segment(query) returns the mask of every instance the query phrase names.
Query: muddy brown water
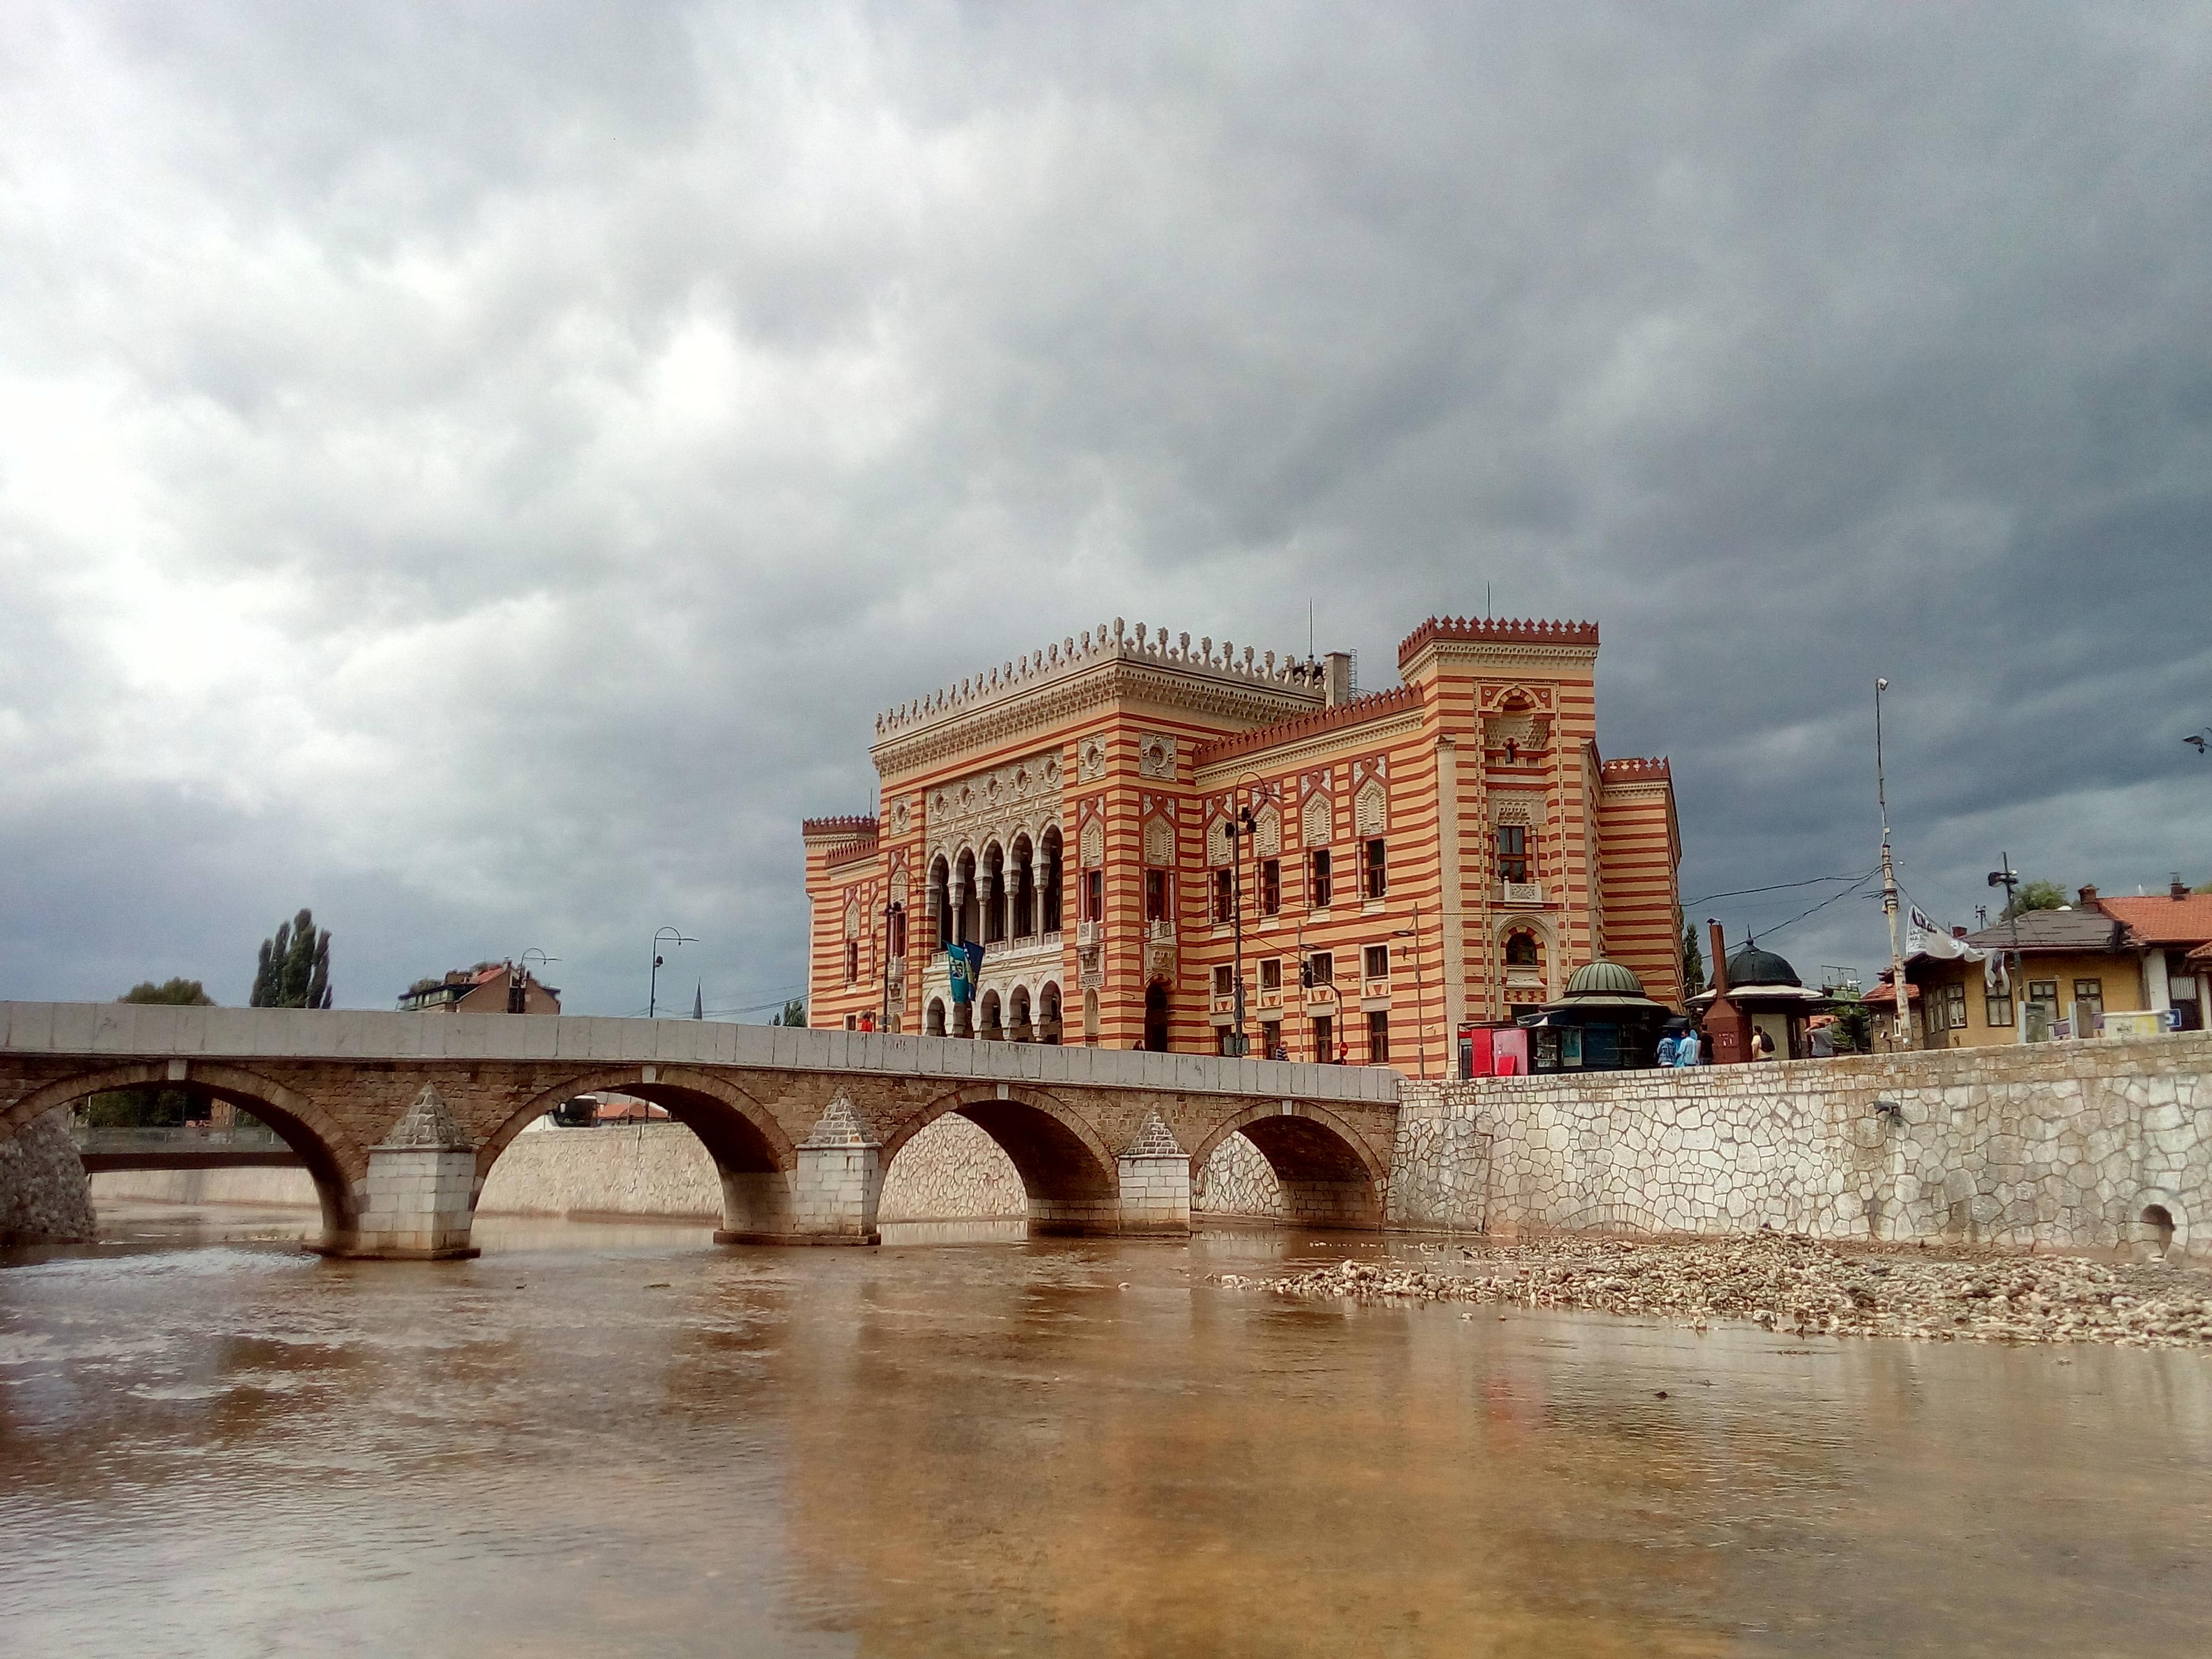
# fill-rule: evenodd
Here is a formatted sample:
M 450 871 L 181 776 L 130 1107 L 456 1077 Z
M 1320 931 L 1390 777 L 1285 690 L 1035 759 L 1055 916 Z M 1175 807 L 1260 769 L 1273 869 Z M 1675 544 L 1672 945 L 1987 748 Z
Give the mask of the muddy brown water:
M 330 1263 L 296 1252 L 295 1216 L 140 1207 L 110 1212 L 99 1249 L 9 1256 L 0 1275 L 0 1652 L 264 1654 L 2164 1654 L 2212 1652 L 2212 1358 L 2192 1353 L 1779 1339 L 1746 1325 L 1700 1334 L 1601 1316 L 1304 1302 L 1205 1285 L 1202 1276 L 1408 1247 L 1341 1234 L 1208 1231 L 1189 1244 L 1009 1241 L 1006 1229 L 932 1229 L 880 1250 L 717 1250 L 693 1226 L 485 1222 L 472 1263 Z

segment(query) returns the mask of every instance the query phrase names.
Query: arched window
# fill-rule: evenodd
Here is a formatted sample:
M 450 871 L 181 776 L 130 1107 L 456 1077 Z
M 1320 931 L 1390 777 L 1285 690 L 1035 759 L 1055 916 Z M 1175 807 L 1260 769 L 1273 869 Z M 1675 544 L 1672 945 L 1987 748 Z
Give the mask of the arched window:
M 1525 930 L 1516 930 L 1507 936 L 1504 949 L 1504 963 L 1509 968 L 1540 966 L 1540 959 L 1539 943 L 1534 934 Z
M 951 909 L 950 896 L 950 866 L 945 857 L 940 854 L 931 863 L 927 887 L 927 902 L 933 930 L 933 948 L 940 951 L 953 941 Z
M 1169 993 L 1165 982 L 1155 980 L 1146 987 L 1145 1004 L 1145 1047 L 1148 1051 L 1166 1052 L 1170 1047 Z
M 1036 933 L 1036 895 L 1033 848 L 1026 834 L 1018 836 L 1012 847 L 1008 874 L 1009 905 L 1012 915 L 1011 935 L 1017 939 L 1030 938 Z
M 1001 1019 L 1000 1003 L 999 994 L 995 990 L 985 992 L 981 1000 L 979 1036 L 985 1040 L 1001 1040 L 1005 1034 Z
M 946 1034 L 945 1018 L 945 1006 L 942 999 L 933 997 L 928 1003 L 925 1018 L 925 1035 L 941 1037 Z
M 1007 1035 L 1013 1042 L 1024 1042 L 1034 1041 L 1035 1034 L 1031 1028 L 1031 1003 L 1029 991 L 1025 987 L 1017 986 L 1009 995 L 1007 1017 Z
M 981 941 L 987 945 L 1004 941 L 1007 936 L 1007 924 L 1006 860 L 1002 848 L 994 841 L 985 848 L 982 861 L 981 878 L 984 887 Z
M 1057 1045 L 1062 1039 L 1062 1010 L 1060 989 L 1057 983 L 1048 981 L 1041 989 L 1038 1000 L 1038 1042 Z
M 1042 833 L 1038 844 L 1038 878 L 1042 913 L 1042 933 L 1055 933 L 1062 930 L 1062 848 L 1060 834 L 1057 827 L 1048 827 Z

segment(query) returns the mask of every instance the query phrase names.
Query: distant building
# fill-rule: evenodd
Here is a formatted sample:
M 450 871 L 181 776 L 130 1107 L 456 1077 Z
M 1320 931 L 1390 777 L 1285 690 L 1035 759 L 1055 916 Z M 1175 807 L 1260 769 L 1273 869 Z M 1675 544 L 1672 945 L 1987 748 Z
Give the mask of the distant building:
M 1905 964 L 1914 994 L 1914 1040 L 1920 1047 L 1952 1048 L 2040 1040 L 2057 1029 L 2075 1036 L 2094 1036 L 2109 1013 L 2158 1013 L 2167 1029 L 2203 1030 L 2212 969 L 2212 895 L 2192 894 L 2178 878 L 2166 896 L 2105 898 L 2092 885 L 2080 890 L 2078 905 L 2030 912 L 1959 938 L 1975 952 L 2019 953 L 2019 971 L 1994 985 L 1983 963 L 1916 953 Z
M 1436 618 L 1418 628 L 1398 649 L 1399 687 L 1357 695 L 1348 654 L 1286 659 L 1115 623 L 884 714 L 870 754 L 880 778 L 872 812 L 805 824 L 806 888 L 812 908 L 808 1012 L 815 1024 L 1194 1053 L 1228 1052 L 1241 971 L 1249 1053 L 1446 1073 L 1461 1030 L 1533 1014 L 1562 997 L 1576 969 L 1602 958 L 1622 964 L 1658 1002 L 1680 1006 L 1679 838 L 1668 763 L 1600 756 L 1593 685 L 1599 630 L 1590 623 Z M 972 940 L 983 952 L 972 1000 L 950 974 L 946 946 Z
M 468 969 L 450 971 L 441 979 L 422 979 L 398 997 L 396 1006 L 401 1012 L 560 1014 L 560 990 L 541 985 L 529 971 L 508 962 L 484 962 Z

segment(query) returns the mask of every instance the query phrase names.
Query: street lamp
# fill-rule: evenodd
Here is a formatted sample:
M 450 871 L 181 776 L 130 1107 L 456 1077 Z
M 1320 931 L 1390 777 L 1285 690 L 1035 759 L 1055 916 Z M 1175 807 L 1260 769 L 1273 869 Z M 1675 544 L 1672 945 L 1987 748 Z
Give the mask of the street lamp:
M 891 963 L 895 955 L 902 957 L 904 954 L 902 933 L 903 904 L 896 900 L 886 903 L 883 913 L 884 921 L 884 948 L 882 963 L 883 985 L 883 1007 L 879 1030 L 887 1033 L 890 1029 L 890 996 Z
M 1237 1057 L 1243 1057 L 1248 1050 L 1244 1032 L 1246 1002 L 1242 949 L 1242 865 L 1243 846 L 1255 832 L 1255 817 L 1249 805 L 1237 809 L 1222 828 L 1231 844 L 1236 962 L 1233 981 L 1233 1036 L 1231 1047 Z
M 652 973 L 649 984 L 648 1019 L 654 1018 L 657 1011 L 657 975 L 659 968 L 664 963 L 661 947 L 665 939 L 678 946 L 684 943 L 698 941 L 696 938 L 682 934 L 676 927 L 664 926 L 657 931 L 653 939 L 653 952 L 652 959 Z
M 1411 938 L 1413 942 L 1412 947 L 1416 969 L 1416 1025 L 1419 1075 L 1425 1077 L 1425 1004 L 1419 919 L 1419 905 L 1416 902 L 1413 908 L 1413 926 L 1407 929 L 1396 931 L 1394 936 L 1401 939 Z M 1401 952 L 1407 947 L 1400 946 Z
M 2185 737 L 2182 740 L 2197 750 L 2201 759 L 2207 754 L 2208 740 L 2212 740 L 2212 726 L 2209 726 Z
M 530 957 L 536 956 L 541 967 L 561 959 L 549 955 L 538 947 L 531 947 L 524 951 L 510 967 L 507 1012 L 520 1013 L 526 1012 L 526 986 L 529 976 Z

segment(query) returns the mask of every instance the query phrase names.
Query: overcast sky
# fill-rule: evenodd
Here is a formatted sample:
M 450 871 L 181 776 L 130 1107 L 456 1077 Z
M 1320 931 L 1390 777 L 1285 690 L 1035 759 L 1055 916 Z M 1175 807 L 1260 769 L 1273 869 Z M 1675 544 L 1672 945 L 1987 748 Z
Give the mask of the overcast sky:
M 1705 902 L 1708 893 L 1869 872 L 1877 860 L 1871 682 L 1887 673 L 1890 807 L 1905 884 L 1939 920 L 1968 921 L 2002 848 L 2025 873 L 2118 890 L 2212 878 L 2212 766 L 2180 741 L 2212 717 L 2212 13 L 2204 5 L 1243 7 L 110 5 L 11 0 L 0 41 L 0 997 L 98 999 L 177 973 L 244 1002 L 258 941 L 303 902 L 332 929 L 339 1003 L 381 1007 L 417 975 L 539 946 L 574 1012 L 641 1012 L 654 928 L 696 933 L 663 976 L 684 1009 L 763 1006 L 804 984 L 800 816 L 871 809 L 875 711 L 1113 617 L 1279 649 L 1356 647 L 1365 688 L 1391 683 L 1397 641 L 1439 611 L 1596 618 L 1604 751 L 1672 757 L 1692 914 L 1771 929 L 1835 887 Z M 1769 939 L 1804 970 L 1885 958 L 1879 904 L 1850 896 Z

